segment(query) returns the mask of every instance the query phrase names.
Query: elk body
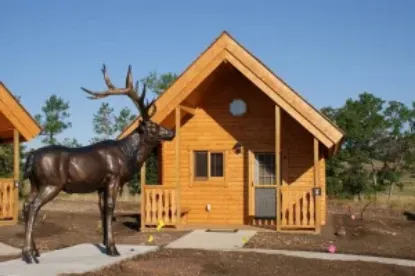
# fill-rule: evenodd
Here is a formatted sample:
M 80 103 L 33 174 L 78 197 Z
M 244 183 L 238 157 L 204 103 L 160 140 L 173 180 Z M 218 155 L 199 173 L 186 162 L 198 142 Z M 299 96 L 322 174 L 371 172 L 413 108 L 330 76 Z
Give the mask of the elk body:
M 106 249 L 106 254 L 112 256 L 119 256 L 118 250 L 115 245 L 112 228 L 112 223 L 116 200 L 119 191 L 125 183 L 131 180 L 133 176 L 140 168 L 151 152 L 160 142 L 173 139 L 175 135 L 174 131 L 165 128 L 149 120 L 156 112 L 154 101 L 144 104 L 146 89 L 145 84 L 141 96 L 138 95 L 138 81 L 133 88 L 131 66 L 129 66 L 125 88 L 116 88 L 111 82 L 108 76 L 104 65 L 102 70 L 108 90 L 104 92 L 93 92 L 87 89 L 81 88 L 89 94 L 91 99 L 98 99 L 113 95 L 126 95 L 132 100 L 140 112 L 141 120 L 138 127 L 128 136 L 120 140 L 106 140 L 83 147 L 73 148 L 57 145 L 53 145 L 40 148 L 30 153 L 27 158 L 24 173 L 24 179 L 29 178 L 31 187 L 30 194 L 23 207 L 23 213 L 25 221 L 25 239 L 22 251 L 23 259 L 28 263 L 38 262 L 37 258 L 39 254 L 32 235 L 33 226 L 40 208 L 54 198 L 62 191 L 69 193 L 88 193 L 97 192 L 99 196 L 99 207 L 101 215 L 103 234 L 103 243 Z M 148 111 L 153 107 L 152 112 Z

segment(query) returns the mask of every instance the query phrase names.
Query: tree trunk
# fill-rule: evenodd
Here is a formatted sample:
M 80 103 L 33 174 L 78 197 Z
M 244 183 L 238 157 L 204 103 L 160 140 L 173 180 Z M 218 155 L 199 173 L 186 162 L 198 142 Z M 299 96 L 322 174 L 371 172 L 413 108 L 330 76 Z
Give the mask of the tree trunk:
M 377 174 L 375 171 L 373 174 L 373 183 L 375 191 L 374 192 L 374 201 L 376 207 L 377 199 Z
M 390 202 L 391 198 L 393 192 L 394 184 L 395 183 L 391 182 L 389 190 L 388 200 L 388 204 Z

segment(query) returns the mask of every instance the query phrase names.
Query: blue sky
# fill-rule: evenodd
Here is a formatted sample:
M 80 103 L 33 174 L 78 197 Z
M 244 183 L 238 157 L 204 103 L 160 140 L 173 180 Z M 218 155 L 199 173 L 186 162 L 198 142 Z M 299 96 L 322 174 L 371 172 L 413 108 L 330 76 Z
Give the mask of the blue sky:
M 69 101 L 73 127 L 59 137 L 73 137 L 86 144 L 93 135 L 92 117 L 102 102 L 87 99 L 79 86 L 84 86 L 95 90 L 104 89 L 104 84 L 100 70 L 102 63 L 106 63 L 113 82 L 118 85 L 123 85 L 128 64 L 132 64 L 134 77 L 142 78 L 150 71 L 181 73 L 224 29 L 228 32 L 316 107 L 342 105 L 346 99 L 367 91 L 387 100 L 397 100 L 407 103 L 415 100 L 414 82 L 415 78 L 415 2 L 410 0 L 359 0 L 335 1 L 331 0 L 301 1 L 219 1 L 108 1 L 98 0 L 48 1 L 10 0 L 1 2 L 0 31 L 0 79 L 16 94 L 21 96 L 22 102 L 32 115 L 39 113 L 46 98 L 55 93 Z M 124 106 L 133 107 L 126 97 L 114 97 L 109 100 L 117 111 Z M 39 138 L 29 143 L 29 147 L 39 147 Z

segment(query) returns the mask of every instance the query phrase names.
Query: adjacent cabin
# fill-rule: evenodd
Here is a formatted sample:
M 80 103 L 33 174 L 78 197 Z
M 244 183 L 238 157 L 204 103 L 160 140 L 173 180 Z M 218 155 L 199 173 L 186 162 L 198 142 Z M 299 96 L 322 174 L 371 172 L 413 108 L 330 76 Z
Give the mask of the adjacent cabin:
M 17 224 L 19 203 L 18 196 L 18 185 L 20 169 L 20 143 L 29 141 L 36 137 L 40 132 L 41 128 L 33 118 L 12 94 L 2 82 L 0 82 L 0 145 L 13 144 L 13 173 L 9 176 L 1 176 L 4 178 L 0 178 L 0 226 L 4 225 Z
M 326 221 L 326 187 L 325 168 L 326 160 L 336 154 L 343 140 L 343 132 L 306 101 L 226 32 L 223 32 L 180 76 L 156 101 L 157 112 L 153 118 L 154 122 L 176 130 L 175 140 L 159 145 L 159 185 L 145 185 L 145 169 L 141 174 L 141 224 L 143 229 L 156 226 L 161 219 L 167 225 L 178 227 L 202 227 L 208 225 L 212 227 L 236 227 L 246 225 L 264 225 L 280 230 L 307 230 L 319 232 Z M 138 126 L 139 117 L 120 134 L 118 140 L 129 134 Z

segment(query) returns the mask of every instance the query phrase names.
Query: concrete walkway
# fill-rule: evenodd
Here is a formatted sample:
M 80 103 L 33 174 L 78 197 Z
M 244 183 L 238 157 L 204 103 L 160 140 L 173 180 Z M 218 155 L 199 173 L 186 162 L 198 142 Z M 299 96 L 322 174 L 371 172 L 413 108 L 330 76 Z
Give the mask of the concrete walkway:
M 16 255 L 21 253 L 21 249 L 10 246 L 6 244 L 0 242 L 0 256 Z
M 206 232 L 206 230 L 196 230 L 167 245 L 166 248 L 185 249 L 191 248 L 195 249 L 223 251 L 242 252 L 253 252 L 269 254 L 282 255 L 305 258 L 325 260 L 350 261 L 375 262 L 386 264 L 393 264 L 405 266 L 415 267 L 415 260 L 410 260 L 391 258 L 367 256 L 360 255 L 344 254 L 335 253 L 335 254 L 319 252 L 284 250 L 259 249 L 249 248 L 243 248 L 243 237 L 247 242 L 255 233 L 255 231 L 238 231 L 234 233 Z
M 43 253 L 41 253 L 38 264 L 31 264 L 29 265 L 20 259 L 12 260 L 0 263 L 0 276 L 24 276 L 28 275 L 33 276 L 55 276 L 61 273 L 83 273 L 99 269 L 105 266 L 111 265 L 122 260 L 127 259 L 139 254 L 143 254 L 157 250 L 157 246 L 118 245 L 116 245 L 121 255 L 117 257 L 111 257 L 103 254 L 101 247 L 91 244 L 80 244 L 75 246 Z
M 393 264 L 402 266 L 406 266 L 415 267 L 415 260 L 410 260 L 394 258 L 379 257 L 360 255 L 332 253 L 301 251 L 281 250 L 265 249 L 243 248 L 238 249 L 226 249 L 221 251 L 244 252 L 254 252 L 268 254 L 283 255 L 304 258 L 325 260 L 332 261 L 353 261 L 372 262 L 376 262 L 386 264 Z
M 225 232 L 221 231 L 215 232 L 208 232 L 205 230 L 194 230 L 188 234 L 168 244 L 165 248 L 182 248 L 205 249 L 223 249 L 242 248 L 245 242 L 249 240 L 254 234 L 255 236 L 256 231 L 246 230 L 239 230 L 236 232 Z

